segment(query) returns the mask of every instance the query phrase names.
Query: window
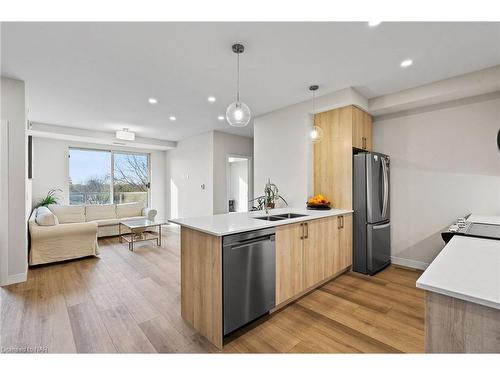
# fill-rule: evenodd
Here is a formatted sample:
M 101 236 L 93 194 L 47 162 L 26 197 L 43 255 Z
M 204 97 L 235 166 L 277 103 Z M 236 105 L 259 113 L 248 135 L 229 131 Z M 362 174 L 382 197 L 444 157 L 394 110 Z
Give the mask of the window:
M 144 154 L 114 153 L 113 191 L 114 203 L 143 202 L 147 207 L 148 199 L 149 177 L 149 160 L 148 155 Z
M 142 202 L 146 207 L 148 203 L 149 179 L 150 171 L 148 154 L 129 153 L 100 150 L 69 148 L 69 183 L 70 201 L 71 205 Z

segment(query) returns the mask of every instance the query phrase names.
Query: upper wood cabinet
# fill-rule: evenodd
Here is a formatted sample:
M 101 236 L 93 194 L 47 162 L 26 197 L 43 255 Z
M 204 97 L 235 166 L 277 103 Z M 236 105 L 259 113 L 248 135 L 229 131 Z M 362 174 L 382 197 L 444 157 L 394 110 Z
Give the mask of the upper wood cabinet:
M 352 161 L 353 147 L 368 150 L 372 150 L 372 120 L 369 114 L 354 106 L 347 106 L 314 115 L 316 123 L 323 131 L 323 136 L 320 142 L 314 143 L 314 166 L 313 170 L 314 178 L 314 193 L 324 195 L 330 199 L 335 208 L 352 209 Z
M 353 112 L 352 125 L 353 130 L 352 135 L 352 146 L 356 148 L 365 150 L 370 151 L 372 150 L 372 116 L 358 108 L 353 106 L 352 109 Z

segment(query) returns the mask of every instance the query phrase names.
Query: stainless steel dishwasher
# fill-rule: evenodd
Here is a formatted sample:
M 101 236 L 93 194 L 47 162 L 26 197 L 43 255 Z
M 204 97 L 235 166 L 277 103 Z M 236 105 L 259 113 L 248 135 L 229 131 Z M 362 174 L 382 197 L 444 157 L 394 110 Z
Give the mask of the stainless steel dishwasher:
M 223 237 L 223 334 L 226 335 L 267 313 L 275 306 L 275 228 L 265 229 L 231 235 Z

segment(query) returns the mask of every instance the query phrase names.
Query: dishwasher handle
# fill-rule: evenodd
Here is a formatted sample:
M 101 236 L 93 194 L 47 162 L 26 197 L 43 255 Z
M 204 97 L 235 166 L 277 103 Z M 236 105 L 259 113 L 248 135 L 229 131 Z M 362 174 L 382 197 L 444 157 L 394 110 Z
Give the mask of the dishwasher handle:
M 271 236 L 266 236 L 255 238 L 253 238 L 248 240 L 237 242 L 227 245 L 226 246 L 231 248 L 233 250 L 239 249 L 240 248 L 245 247 L 254 243 L 256 243 L 268 240 L 271 241 L 275 241 L 275 235 L 269 235 Z

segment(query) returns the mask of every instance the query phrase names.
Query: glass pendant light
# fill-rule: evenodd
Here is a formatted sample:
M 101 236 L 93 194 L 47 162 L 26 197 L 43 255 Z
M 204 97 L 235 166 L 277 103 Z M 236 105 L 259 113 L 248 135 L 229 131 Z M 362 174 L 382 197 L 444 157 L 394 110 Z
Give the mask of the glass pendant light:
M 226 113 L 226 117 L 227 121 L 231 126 L 238 127 L 245 127 L 249 122 L 251 118 L 251 112 L 249 107 L 244 103 L 240 101 L 239 90 L 239 55 L 244 52 L 244 46 L 241 44 L 234 44 L 232 47 L 232 51 L 237 54 L 237 90 L 236 101 L 231 104 L 227 107 Z
M 320 127 L 316 125 L 315 114 L 315 91 L 318 90 L 319 86 L 317 85 L 313 85 L 309 87 L 309 89 L 312 93 L 312 101 L 313 125 L 310 131 L 310 136 L 311 140 L 315 143 L 320 141 L 322 139 L 323 135 L 323 131 Z

